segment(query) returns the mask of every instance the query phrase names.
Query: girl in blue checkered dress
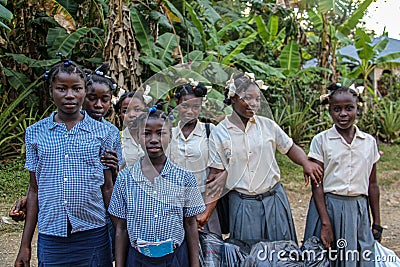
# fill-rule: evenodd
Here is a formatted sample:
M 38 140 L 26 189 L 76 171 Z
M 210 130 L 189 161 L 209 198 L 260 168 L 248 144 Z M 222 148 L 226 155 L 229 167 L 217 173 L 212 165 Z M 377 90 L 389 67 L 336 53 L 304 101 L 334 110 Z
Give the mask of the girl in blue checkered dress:
M 190 172 L 171 162 L 166 156 L 164 151 L 167 147 L 171 137 L 171 125 L 170 118 L 163 112 L 152 106 L 148 114 L 144 114 L 138 118 L 139 132 L 139 142 L 145 152 L 145 156 L 141 158 L 135 165 L 126 167 L 119 172 L 110 203 L 109 212 L 116 220 L 116 266 L 133 266 L 137 267 L 146 266 L 199 266 L 198 237 L 196 216 L 206 209 L 194 175 Z
M 104 119 L 107 114 L 112 103 L 111 103 L 113 92 L 117 87 L 117 85 L 114 79 L 106 75 L 109 70 L 109 64 L 103 64 L 93 72 L 89 70 L 85 70 L 87 74 L 87 79 L 86 83 L 87 87 L 87 93 L 83 104 L 83 108 L 90 117 L 105 124 L 110 127 L 111 130 L 115 139 L 114 143 L 113 150 L 107 150 L 105 154 L 101 156 L 101 161 L 103 164 L 111 169 L 113 176 L 113 180 L 114 184 L 117 176 L 119 167 L 122 163 L 122 155 L 120 137 L 119 129 L 116 126 Z
M 25 166 L 30 172 L 30 182 L 27 198 L 27 211 L 25 224 L 20 249 L 14 266 L 25 266 L 30 263 L 32 238 L 37 222 L 39 231 L 38 240 L 38 256 L 39 266 L 112 266 L 110 245 L 106 222 L 106 208 L 109 203 L 113 187 L 111 171 L 101 163 L 100 156 L 113 148 L 114 138 L 109 126 L 93 119 L 85 112 L 81 110 L 86 94 L 86 76 L 82 69 L 70 60 L 62 57 L 62 61 L 54 66 L 45 74 L 46 82 L 57 109 L 51 116 L 36 123 L 27 129 L 25 138 L 26 148 L 26 162 Z

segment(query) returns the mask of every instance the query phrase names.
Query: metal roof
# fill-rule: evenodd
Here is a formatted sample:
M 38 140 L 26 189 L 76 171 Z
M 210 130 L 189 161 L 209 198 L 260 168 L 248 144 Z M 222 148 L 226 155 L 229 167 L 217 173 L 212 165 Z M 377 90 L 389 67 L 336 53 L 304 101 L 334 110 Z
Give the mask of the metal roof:
M 382 51 L 378 54 L 378 58 L 387 54 L 395 53 L 396 52 L 400 52 L 400 40 L 395 39 L 384 36 L 377 38 L 372 38 L 372 40 L 371 44 L 374 45 L 381 40 L 385 38 L 389 40 L 384 50 Z M 361 60 L 358 56 L 356 47 L 353 45 L 348 45 L 338 50 L 337 53 L 338 56 L 342 55 L 346 55 L 354 58 L 361 62 Z M 315 58 L 305 62 L 305 63 L 302 68 L 316 67 L 319 61 Z M 400 62 L 400 58 L 396 59 L 391 62 Z M 344 63 L 345 62 L 351 62 L 345 58 L 343 58 Z

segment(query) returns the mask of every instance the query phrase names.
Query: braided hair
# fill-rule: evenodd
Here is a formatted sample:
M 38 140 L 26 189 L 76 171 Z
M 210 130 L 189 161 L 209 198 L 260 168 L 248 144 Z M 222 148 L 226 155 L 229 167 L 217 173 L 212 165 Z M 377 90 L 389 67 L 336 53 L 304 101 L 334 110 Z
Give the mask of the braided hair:
M 45 72 L 44 76 L 45 84 L 46 88 L 51 89 L 51 86 L 53 82 L 59 73 L 74 74 L 76 74 L 84 80 L 85 84 L 85 92 L 86 90 L 86 75 L 82 68 L 80 67 L 75 63 L 64 56 L 60 53 L 57 53 L 56 56 L 60 57 L 61 61 L 58 63 L 52 66 L 50 70 Z
M 324 105 L 329 104 L 333 96 L 337 94 L 344 93 L 349 93 L 356 97 L 358 103 L 362 103 L 363 101 L 362 97 L 361 96 L 356 90 L 349 87 L 343 86 L 339 83 L 331 83 L 327 88 L 327 89 L 329 92 L 328 94 L 324 95 L 321 96 L 320 99 L 321 104 Z
M 207 94 L 207 89 L 203 83 L 201 82 L 194 82 L 197 84 L 187 83 L 183 85 L 177 89 L 174 95 L 177 100 L 186 95 L 193 95 L 197 97 L 205 97 Z
M 139 125 L 143 126 L 145 123 L 147 119 L 151 118 L 155 119 L 159 119 L 160 118 L 164 120 L 167 125 L 171 128 L 172 126 L 172 121 L 174 120 L 174 116 L 171 113 L 172 109 L 168 106 L 167 107 L 167 114 L 164 110 L 164 105 L 168 102 L 161 102 L 154 105 L 154 106 L 150 108 L 144 113 L 137 118 Z
M 125 99 L 134 97 L 138 99 L 146 106 L 146 104 L 144 101 L 143 96 L 143 92 L 144 91 L 140 90 L 135 91 L 127 92 L 122 95 L 119 99 L 117 103 L 113 106 L 115 112 L 119 115 L 121 115 L 121 111 L 122 103 L 123 103 Z
M 106 75 L 108 73 L 109 69 L 109 64 L 103 64 L 93 72 L 93 74 L 90 70 L 88 74 L 87 72 L 87 80 L 86 85 L 88 88 L 94 84 L 94 83 L 103 84 L 107 86 L 110 90 L 112 94 L 117 88 L 117 84 L 114 79 Z
M 246 91 L 250 86 L 251 85 L 258 87 L 258 86 L 253 80 L 246 76 L 244 72 L 239 72 L 232 76 L 228 83 L 232 81 L 235 88 L 235 94 L 239 94 Z M 225 98 L 223 102 L 226 106 L 228 106 L 232 104 L 231 97 L 233 97 L 229 95 L 229 85 L 227 85 L 224 89 L 224 94 Z

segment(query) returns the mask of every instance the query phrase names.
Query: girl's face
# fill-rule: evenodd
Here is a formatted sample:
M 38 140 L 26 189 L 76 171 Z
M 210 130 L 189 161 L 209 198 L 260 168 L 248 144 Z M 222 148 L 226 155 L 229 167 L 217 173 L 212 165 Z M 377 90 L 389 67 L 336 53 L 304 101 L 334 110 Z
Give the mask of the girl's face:
M 145 104 L 137 98 L 135 97 L 131 97 L 133 98 L 127 98 L 122 102 L 121 107 L 121 116 L 124 122 L 124 124 L 130 128 L 135 127 L 135 125 L 136 117 L 141 115 L 142 113 L 143 115 L 143 111 L 145 108 Z
M 121 110 L 120 108 L 121 114 L 120 114 L 122 121 L 125 121 L 126 113 L 127 110 L 130 102 L 133 99 L 130 97 L 128 97 L 124 99 L 121 104 Z
M 74 114 L 79 113 L 85 97 L 85 84 L 84 79 L 75 73 L 70 74 L 63 72 L 59 72 L 54 78 L 53 82 L 51 84 L 50 93 L 52 98 L 60 113 L 70 114 Z
M 329 107 L 329 112 L 337 128 L 343 130 L 351 128 L 356 118 L 357 108 L 357 100 L 355 96 L 348 92 L 344 92 L 342 93 L 338 93 L 333 95 L 330 100 Z
M 239 94 L 240 95 L 235 95 L 235 96 L 232 100 L 232 106 L 234 110 L 241 118 L 245 119 L 249 119 L 253 117 L 256 113 L 260 107 L 261 101 L 261 93 L 259 89 L 256 85 L 251 84 L 246 91 Z
M 88 89 L 83 106 L 89 116 L 96 120 L 100 121 L 106 114 L 111 104 L 111 100 L 112 96 L 110 88 L 106 84 L 98 83 L 93 83 Z
M 179 117 L 180 119 L 184 124 L 191 123 L 195 122 L 198 118 L 202 108 L 202 97 L 197 97 L 194 95 L 184 95 L 178 100 L 178 104 L 177 108 L 179 113 Z
M 149 158 L 156 158 L 160 157 L 165 156 L 164 152 L 168 145 L 171 139 L 171 127 L 165 120 L 161 118 L 157 118 L 149 117 L 145 123 L 144 127 L 139 127 L 139 141 L 142 147 L 146 152 Z

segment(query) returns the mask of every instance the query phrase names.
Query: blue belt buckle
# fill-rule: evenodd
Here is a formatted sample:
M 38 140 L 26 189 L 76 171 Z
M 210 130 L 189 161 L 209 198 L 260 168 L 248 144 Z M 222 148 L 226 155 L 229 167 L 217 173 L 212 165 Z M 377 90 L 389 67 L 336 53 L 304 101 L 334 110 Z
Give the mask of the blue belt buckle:
M 169 240 L 165 242 L 161 242 L 158 244 L 150 244 L 143 246 L 138 246 L 138 250 L 144 255 L 150 257 L 161 257 L 165 256 L 174 252 L 173 248 L 173 244 L 172 240 Z

